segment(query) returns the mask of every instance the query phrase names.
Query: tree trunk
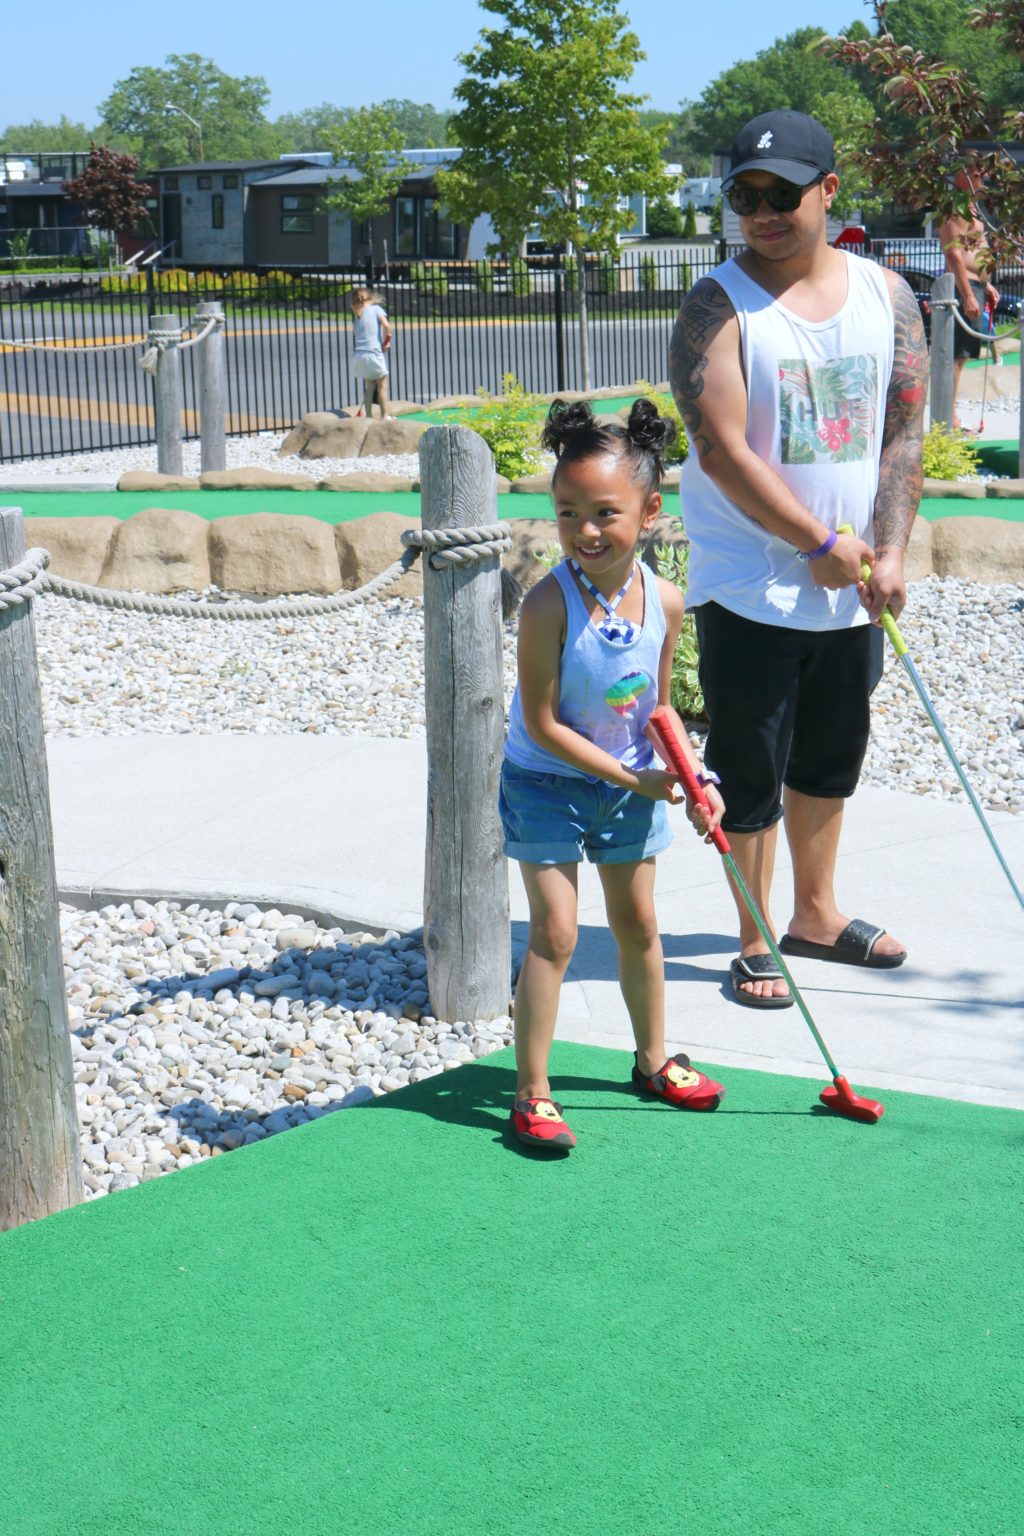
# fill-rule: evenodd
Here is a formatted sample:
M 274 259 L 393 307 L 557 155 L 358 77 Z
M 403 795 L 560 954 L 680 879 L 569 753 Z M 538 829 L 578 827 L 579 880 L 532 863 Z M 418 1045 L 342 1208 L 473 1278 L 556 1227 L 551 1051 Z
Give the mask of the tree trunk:
M 591 377 L 588 314 L 586 287 L 585 252 L 570 241 L 566 243 L 568 253 L 576 258 L 578 319 L 581 375 L 581 387 L 584 392 L 591 390 Z
M 60 936 L 46 759 L 31 604 L 0 610 L 0 1231 L 81 1202 L 83 1195 L 78 1129 Z M 22 516 L 17 508 L 0 508 L 0 570 L 15 566 L 24 555 Z

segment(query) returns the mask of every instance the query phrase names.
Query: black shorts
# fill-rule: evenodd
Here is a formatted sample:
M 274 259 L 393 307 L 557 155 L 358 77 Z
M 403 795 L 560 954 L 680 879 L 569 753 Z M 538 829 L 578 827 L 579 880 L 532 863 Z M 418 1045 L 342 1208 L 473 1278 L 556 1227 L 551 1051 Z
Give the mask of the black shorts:
M 757 832 L 782 817 L 782 786 L 819 798 L 847 798 L 855 791 L 869 736 L 869 699 L 883 672 L 883 632 L 872 623 L 835 631 L 795 630 L 745 619 L 712 602 L 693 609 L 700 651 L 699 675 L 710 723 L 704 762 L 720 775 L 726 810 L 722 825 L 727 832 Z
M 979 358 L 982 344 L 980 340 L 965 333 L 957 321 L 954 325 L 954 359 Z M 973 331 L 983 329 L 986 298 L 985 283 L 971 281 L 970 286 L 979 304 L 981 312 L 975 319 L 967 321 Z M 962 306 L 959 296 L 957 296 L 957 307 L 962 313 Z

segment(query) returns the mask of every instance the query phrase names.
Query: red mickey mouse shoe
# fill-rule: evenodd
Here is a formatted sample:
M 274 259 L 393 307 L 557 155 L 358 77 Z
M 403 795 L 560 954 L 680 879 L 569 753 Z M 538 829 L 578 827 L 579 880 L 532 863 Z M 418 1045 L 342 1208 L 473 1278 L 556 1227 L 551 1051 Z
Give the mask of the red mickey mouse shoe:
M 562 1151 L 568 1150 L 576 1145 L 576 1138 L 562 1118 L 562 1105 L 545 1098 L 532 1098 L 515 1102 L 510 1117 L 516 1136 L 523 1144 L 533 1147 Z
M 686 1054 L 678 1054 L 668 1060 L 659 1071 L 649 1076 L 642 1074 L 634 1058 L 632 1073 L 632 1083 L 636 1091 L 658 1097 L 679 1108 L 694 1111 L 711 1111 L 717 1108 L 725 1093 L 723 1086 L 692 1067 Z

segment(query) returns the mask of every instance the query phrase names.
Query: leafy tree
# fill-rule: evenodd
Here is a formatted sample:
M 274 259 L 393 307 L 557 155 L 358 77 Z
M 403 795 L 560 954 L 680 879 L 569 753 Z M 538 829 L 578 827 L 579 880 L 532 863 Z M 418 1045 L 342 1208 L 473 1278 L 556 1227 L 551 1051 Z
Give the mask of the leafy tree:
M 26 124 L 9 124 L 0 134 L 0 152 L 11 154 L 43 152 L 59 152 L 84 149 L 95 136 L 95 130 L 88 129 L 82 122 L 73 122 L 62 115 L 58 123 L 51 124 L 35 119 Z
M 99 107 L 109 132 L 133 150 L 147 169 L 200 159 L 198 135 L 182 111 L 200 124 L 205 159 L 273 158 L 277 152 L 276 135 L 264 114 L 271 92 L 262 76 L 233 77 L 220 70 L 213 61 L 194 53 L 168 56 L 163 67 L 135 67 L 127 79 L 116 82 L 108 98 Z M 166 113 L 168 103 L 182 110 Z
M 342 127 L 352 114 L 352 109 L 325 102 L 318 106 L 310 107 L 298 112 L 279 116 L 272 124 L 281 152 L 325 151 L 327 147 L 326 136 Z
M 822 55 L 818 50 L 822 35 L 820 28 L 804 27 L 776 41 L 752 59 L 737 62 L 708 85 L 693 109 L 694 141 L 703 151 L 710 154 L 729 145 L 738 129 L 749 119 L 771 109 L 788 108 L 817 115 L 815 108 L 827 103 L 848 102 L 851 117 L 859 111 L 864 122 L 872 117 L 872 103 L 862 90 L 851 63 Z M 850 27 L 848 36 L 868 38 L 870 33 L 859 21 Z M 833 126 L 823 118 L 826 128 Z
M 619 90 L 644 54 L 614 0 L 481 0 L 483 9 L 504 20 L 501 28 L 485 28 L 475 48 L 458 58 L 467 73 L 454 92 L 461 105 L 451 122 L 463 151 L 457 164 L 437 178 L 452 216 L 463 223 L 489 213 L 504 252 L 515 252 L 527 228 L 536 222 L 546 243 L 572 250 L 606 252 L 634 217 L 619 201 L 637 192 L 656 196 L 665 187 L 662 154 L 666 128 L 645 129 L 637 115 L 644 98 Z M 584 388 L 589 388 L 590 372 L 585 282 L 579 282 L 581 359 Z
M 665 160 L 683 165 L 685 176 L 701 176 L 711 174 L 711 155 L 696 146 L 694 135 L 694 105 L 691 101 L 685 100 L 680 103 L 677 113 L 648 108 L 639 111 L 638 116 L 644 128 L 658 128 L 665 124 L 669 125 L 662 153 Z
M 65 183 L 65 195 L 80 206 L 88 225 L 101 231 L 112 231 L 119 236 L 127 231 L 145 215 L 144 189 L 137 180 L 140 164 L 137 157 L 121 154 L 104 146 L 92 145 L 86 166 L 79 176 Z
M 325 136 L 326 146 L 338 163 L 349 166 L 359 174 L 352 180 L 338 179 L 332 183 L 332 189 L 321 198 L 321 207 L 342 210 L 355 224 L 370 223 L 386 211 L 411 166 L 402 156 L 403 140 L 396 119 L 385 107 L 377 106 L 357 109 L 338 128 L 328 130 Z
M 452 142 L 449 132 L 449 115 L 447 111 L 439 111 L 429 104 L 421 104 L 405 99 L 387 99 L 377 104 L 381 109 L 390 113 L 394 118 L 405 148 L 447 147 Z
M 883 0 L 873 0 L 878 34 L 867 41 L 852 36 L 825 41 L 821 46 L 834 60 L 866 69 L 882 84 L 882 107 L 870 127 L 870 141 L 858 161 L 880 195 L 911 207 L 931 210 L 936 217 L 969 216 L 970 191 L 953 183 L 958 172 L 976 169 L 989 176 L 982 205 L 987 228 L 986 240 L 994 260 L 1020 259 L 1024 250 L 1024 169 L 1002 146 L 1024 139 L 1024 115 L 1019 100 L 986 97 L 971 73 L 896 37 L 888 26 L 890 12 Z M 1008 54 L 1015 60 L 1018 77 L 1024 60 L 1024 0 L 994 0 L 964 17 L 970 31 L 986 36 L 993 54 Z M 961 38 L 958 33 L 953 44 L 959 58 Z

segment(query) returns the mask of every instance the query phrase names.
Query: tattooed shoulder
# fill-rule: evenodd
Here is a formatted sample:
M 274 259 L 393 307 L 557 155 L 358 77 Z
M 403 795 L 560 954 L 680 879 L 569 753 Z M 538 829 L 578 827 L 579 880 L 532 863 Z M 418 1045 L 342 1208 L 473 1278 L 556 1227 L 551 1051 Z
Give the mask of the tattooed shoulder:
M 697 401 L 704 390 L 704 376 L 708 362 L 708 346 L 716 333 L 734 314 L 733 306 L 722 288 L 712 278 L 702 278 L 685 296 L 676 321 L 669 347 L 669 374 L 672 391 L 692 444 L 702 460 L 711 449 L 711 442 L 703 428 L 703 417 Z
M 926 394 L 929 362 L 924 327 L 916 298 L 905 280 L 899 277 L 890 290 L 894 322 L 894 358 L 887 400 L 887 424 L 891 427 L 906 426 L 922 417 Z

